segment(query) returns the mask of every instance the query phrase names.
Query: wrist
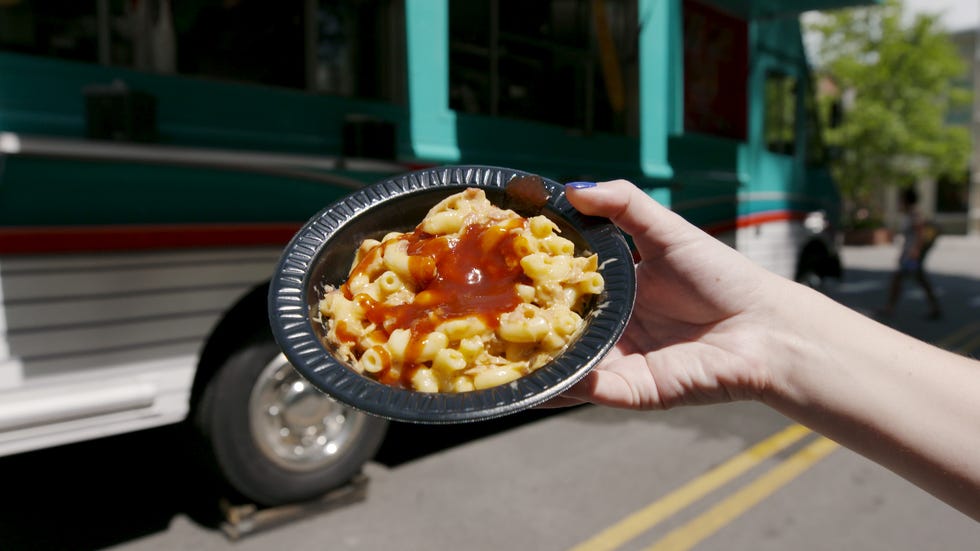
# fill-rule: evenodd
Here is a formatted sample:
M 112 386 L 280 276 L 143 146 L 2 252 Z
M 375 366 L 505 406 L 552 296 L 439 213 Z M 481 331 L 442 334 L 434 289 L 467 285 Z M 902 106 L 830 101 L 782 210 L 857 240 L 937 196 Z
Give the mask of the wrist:
M 849 311 L 819 292 L 791 281 L 784 279 L 774 286 L 766 310 L 768 320 L 768 352 L 766 365 L 767 385 L 761 392 L 760 401 L 780 409 L 791 407 L 807 407 L 813 398 L 811 386 L 814 376 L 824 376 L 835 370 L 845 368 L 835 361 L 833 350 L 842 335 L 847 335 L 845 328 L 840 326 L 841 312 L 835 310 Z

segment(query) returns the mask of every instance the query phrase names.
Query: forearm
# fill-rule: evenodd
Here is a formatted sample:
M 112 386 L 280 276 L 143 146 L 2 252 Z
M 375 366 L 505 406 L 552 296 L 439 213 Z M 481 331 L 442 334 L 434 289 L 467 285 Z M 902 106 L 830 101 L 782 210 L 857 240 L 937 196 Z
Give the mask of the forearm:
M 763 396 L 766 402 L 787 415 L 895 471 L 974 518 L 980 521 L 980 364 L 910 338 L 846 308 L 817 293 L 794 285 L 780 289 L 785 294 L 772 306 L 780 328 L 773 338 L 778 344 L 771 386 Z M 792 312 L 776 303 L 793 304 Z

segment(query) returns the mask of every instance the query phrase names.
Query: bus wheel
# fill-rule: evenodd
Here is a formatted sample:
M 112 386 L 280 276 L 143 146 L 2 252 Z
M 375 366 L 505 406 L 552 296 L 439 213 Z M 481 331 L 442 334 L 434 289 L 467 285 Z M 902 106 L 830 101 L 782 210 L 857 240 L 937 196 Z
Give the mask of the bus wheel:
M 295 371 L 269 336 L 247 344 L 231 354 L 210 380 L 202 395 L 194 420 L 209 447 L 211 462 L 231 488 L 257 504 L 271 506 L 312 499 L 349 481 L 375 453 L 382 442 L 388 422 L 353 410 L 319 392 Z

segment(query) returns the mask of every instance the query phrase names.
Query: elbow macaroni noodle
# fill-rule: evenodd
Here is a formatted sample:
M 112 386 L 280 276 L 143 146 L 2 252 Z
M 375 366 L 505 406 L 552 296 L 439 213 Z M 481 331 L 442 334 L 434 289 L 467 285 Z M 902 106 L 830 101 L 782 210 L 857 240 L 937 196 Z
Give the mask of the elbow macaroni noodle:
M 531 372 L 557 356 L 584 328 L 583 311 L 590 296 L 602 293 L 604 284 L 595 255 L 575 257 L 573 242 L 558 235 L 558 227 L 544 215 L 527 219 L 491 204 L 482 190 L 473 187 L 438 202 L 412 233 L 389 233 L 381 241 L 366 239 L 358 248 L 347 281 L 338 288 L 328 289 L 319 306 L 328 345 L 357 371 L 387 384 L 427 392 L 463 392 L 505 384 Z

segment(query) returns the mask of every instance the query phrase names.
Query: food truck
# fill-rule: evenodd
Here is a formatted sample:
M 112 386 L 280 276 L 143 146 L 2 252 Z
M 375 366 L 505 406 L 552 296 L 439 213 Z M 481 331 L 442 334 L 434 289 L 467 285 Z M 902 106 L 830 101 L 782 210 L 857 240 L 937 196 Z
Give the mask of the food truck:
M 168 0 L 37 1 L 0 3 L 0 456 L 175 423 L 186 423 L 190 442 L 233 492 L 264 506 L 309 500 L 348 481 L 373 455 L 384 438 L 387 421 L 348 409 L 316 391 L 293 371 L 271 340 L 266 307 L 267 283 L 285 242 L 315 212 L 363 185 L 422 166 L 470 164 L 514 167 L 560 181 L 629 178 L 660 201 L 763 265 L 790 278 L 814 282 L 840 272 L 832 234 L 839 202 L 822 147 L 813 81 L 797 17 L 805 10 L 839 8 L 852 1 L 599 0 L 308 0 L 271 5 L 253 0 L 172 2 Z

